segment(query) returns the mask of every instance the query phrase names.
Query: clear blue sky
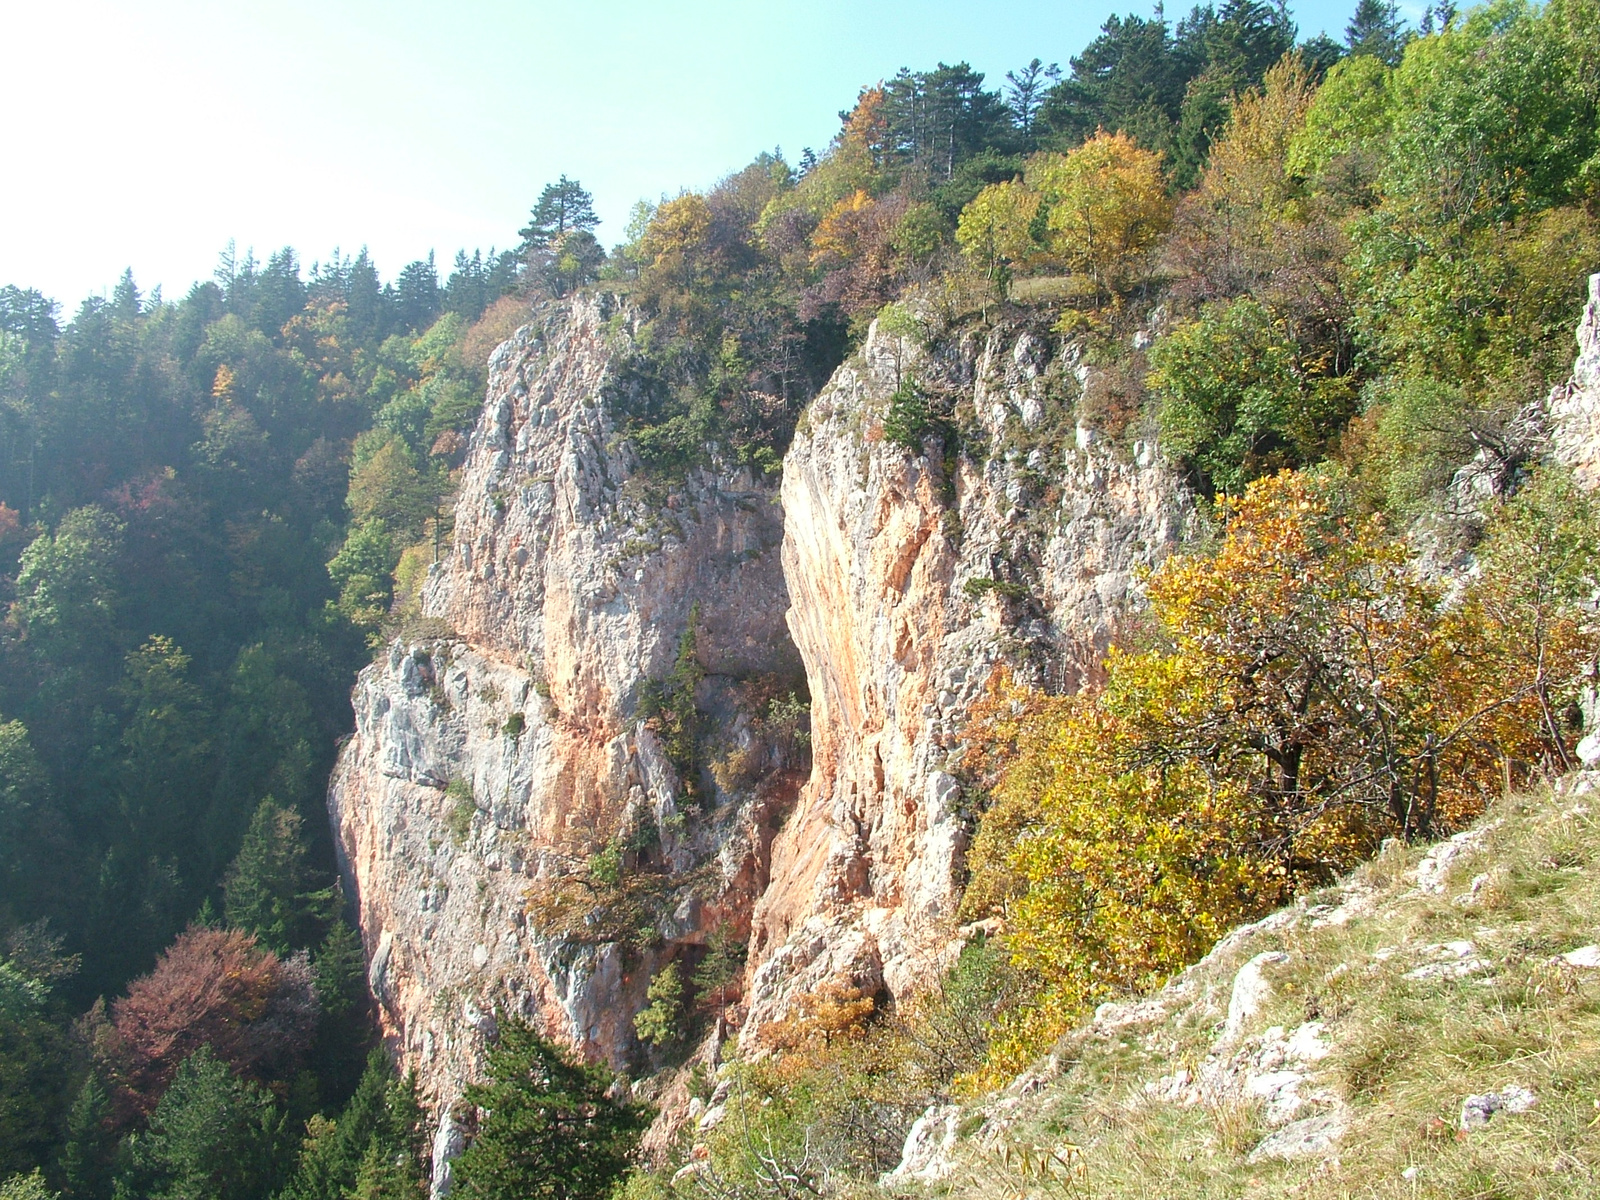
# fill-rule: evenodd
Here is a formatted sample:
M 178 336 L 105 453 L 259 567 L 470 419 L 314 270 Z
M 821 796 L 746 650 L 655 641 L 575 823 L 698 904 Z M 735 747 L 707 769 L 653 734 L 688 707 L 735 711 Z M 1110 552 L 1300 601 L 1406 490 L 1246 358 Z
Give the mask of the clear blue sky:
M 276 0 L 6 0 L 0 45 L 0 162 L 0 282 L 41 288 L 70 312 L 84 295 L 109 290 L 125 265 L 172 298 L 209 273 L 229 238 L 259 255 L 293 244 L 306 263 L 367 244 L 386 279 L 433 248 L 445 270 L 457 248 L 511 244 L 542 184 L 565 171 L 595 193 L 605 244 L 617 241 L 633 202 L 706 184 L 777 145 L 792 161 L 806 145 L 822 150 L 860 87 L 896 71 L 965 59 L 995 82 L 1034 56 L 1066 65 L 1112 11 L 1149 12 L 1148 5 L 942 0 L 598 0 L 560 4 L 537 0 Z M 1324 28 L 1338 37 L 1356 0 L 1305 0 L 1293 7 L 1304 38 Z

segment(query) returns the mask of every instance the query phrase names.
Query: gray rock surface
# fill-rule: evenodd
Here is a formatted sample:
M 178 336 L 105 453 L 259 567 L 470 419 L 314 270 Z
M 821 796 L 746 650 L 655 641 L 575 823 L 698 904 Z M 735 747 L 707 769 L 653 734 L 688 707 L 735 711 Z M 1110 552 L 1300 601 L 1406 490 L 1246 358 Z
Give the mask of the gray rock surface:
M 1074 418 L 1088 374 L 1071 349 L 1026 329 L 1004 328 L 928 347 L 873 325 L 865 344 L 811 404 L 784 462 L 784 562 L 792 603 L 788 625 L 806 665 L 813 703 L 813 775 L 773 849 L 772 882 L 755 909 L 749 1046 L 763 1024 L 780 1016 L 793 996 L 843 976 L 866 990 L 902 995 L 934 979 L 961 946 L 954 914 L 969 825 L 950 766 L 968 710 L 998 666 L 1009 666 L 1023 681 L 1070 691 L 1091 674 L 1128 614 L 1142 605 L 1138 572 L 1159 562 L 1188 535 L 1193 509 L 1177 478 L 1148 452 L 1122 453 Z M 885 433 L 893 394 L 911 381 L 961 429 L 962 453 L 937 457 L 937 439 L 925 439 L 920 454 Z
M 1570 380 L 1552 391 L 1547 404 L 1551 419 L 1553 451 L 1556 457 L 1571 466 L 1580 484 L 1590 490 L 1600 485 L 1600 273 L 1589 278 L 1589 298 L 1577 330 L 1578 352 Z
M 764 877 L 770 831 L 799 785 L 797 766 L 754 737 L 739 683 L 758 674 L 799 681 L 799 661 L 782 622 L 788 602 L 778 551 L 783 529 L 775 483 L 715 460 L 669 484 L 648 477 L 616 429 L 630 397 L 613 386 L 630 343 L 626 314 L 598 299 L 582 299 L 544 313 L 495 352 L 485 411 L 474 433 L 460 482 L 453 541 L 424 588 L 422 633 L 399 639 L 361 675 L 355 690 L 356 732 L 340 756 L 328 797 L 347 887 L 355 897 L 386 1034 L 405 1067 L 417 1069 L 426 1097 L 442 1110 L 477 1071 L 496 1008 L 534 1019 L 550 1033 L 619 1065 L 646 1061 L 631 1028 L 651 973 L 663 959 L 688 952 L 725 920 L 741 931 Z M 636 834 L 665 874 L 656 936 L 642 948 L 544 931 L 529 915 L 529 890 L 580 872 L 608 838 Z M 642 688 L 669 671 L 692 613 L 697 614 L 697 654 L 707 676 L 696 699 L 716 729 L 708 751 L 751 750 L 750 779 L 692 809 L 664 747 L 636 718 Z

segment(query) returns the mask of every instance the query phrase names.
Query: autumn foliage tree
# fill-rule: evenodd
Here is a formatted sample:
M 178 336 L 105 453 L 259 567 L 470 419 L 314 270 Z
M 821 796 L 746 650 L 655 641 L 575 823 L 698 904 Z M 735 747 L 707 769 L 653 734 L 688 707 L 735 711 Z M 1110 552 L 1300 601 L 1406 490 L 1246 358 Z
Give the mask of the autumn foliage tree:
M 1017 966 L 1047 982 L 1043 1014 L 1026 1015 L 999 1052 L 1026 1056 L 1042 1034 L 1108 994 L 1149 987 L 1197 957 L 1227 929 L 1347 870 L 1389 836 L 1431 837 L 1458 827 L 1532 767 L 1564 768 L 1575 731 L 1568 717 L 1597 645 L 1581 601 L 1595 585 L 1599 560 L 1592 508 L 1559 473 L 1541 475 L 1495 518 L 1480 577 L 1448 605 L 1440 588 L 1416 578 L 1403 545 L 1387 535 L 1379 519 L 1350 511 L 1333 476 L 1285 473 L 1253 483 L 1239 499 L 1224 501 L 1227 531 L 1218 550 L 1171 559 L 1148 583 L 1154 635 L 1146 648 L 1112 650 L 1104 686 L 1054 701 L 1006 686 L 981 710 L 971 738 L 980 769 L 998 752 L 1005 762 L 975 847 L 968 915 L 1002 914 Z
M 1022 182 L 1003 182 L 986 187 L 962 213 L 956 237 L 967 255 L 987 264 L 997 259 L 1066 271 L 1085 278 L 1095 294 L 1119 303 L 1140 276 L 1150 252 L 1170 225 L 1172 210 L 1158 154 L 1142 149 L 1127 134 L 1101 131 L 1068 154 L 1040 153 L 1028 159 Z
M 284 960 L 257 945 L 254 936 L 237 931 L 192 927 L 170 946 L 151 973 L 130 984 L 127 994 L 113 1005 L 108 1052 L 111 1071 L 119 1083 L 122 1107 L 134 1113 L 149 1113 L 180 1063 L 207 1044 L 234 1072 L 270 1085 L 291 1078 L 315 1031 L 318 1010 L 309 965 L 303 955 Z

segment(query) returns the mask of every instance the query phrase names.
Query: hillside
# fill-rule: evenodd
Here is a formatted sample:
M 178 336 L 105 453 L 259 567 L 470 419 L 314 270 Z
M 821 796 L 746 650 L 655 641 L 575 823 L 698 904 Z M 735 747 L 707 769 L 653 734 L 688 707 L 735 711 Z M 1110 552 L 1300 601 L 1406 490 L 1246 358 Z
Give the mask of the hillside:
M 0 1200 L 829 1200 L 896 1192 L 1127 1195 L 1328 1189 L 1548 1194 L 1588 1183 L 1589 830 L 1600 641 L 1600 0 L 1429 7 L 1414 30 L 1386 0 L 1359 0 L 1343 42 L 1300 36 L 1283 6 L 1229 0 L 1176 19 L 1112 16 L 1063 72 L 1038 60 L 989 84 L 966 63 L 898 73 L 859 90 L 821 154 L 764 153 L 709 186 L 641 203 L 617 245 L 601 246 L 593 196 L 565 173 L 541 191 L 514 250 L 411 263 L 386 285 L 369 257 L 224 254 L 215 278 L 172 300 L 124 281 L 67 319 L 37 290 L 0 290 Z
M 1036 1067 L 982 1103 L 934 1109 L 918 1122 L 901 1165 L 882 1181 L 889 1192 L 978 1198 L 1027 1194 L 1073 1196 L 1590 1196 L 1600 1179 L 1596 1097 L 1600 1084 L 1600 859 L 1596 850 L 1596 776 L 1580 772 L 1552 787 L 1502 800 L 1474 827 L 1430 847 L 1392 845 L 1345 880 L 1227 935 L 1206 957 L 1146 999 L 1103 1005 Z

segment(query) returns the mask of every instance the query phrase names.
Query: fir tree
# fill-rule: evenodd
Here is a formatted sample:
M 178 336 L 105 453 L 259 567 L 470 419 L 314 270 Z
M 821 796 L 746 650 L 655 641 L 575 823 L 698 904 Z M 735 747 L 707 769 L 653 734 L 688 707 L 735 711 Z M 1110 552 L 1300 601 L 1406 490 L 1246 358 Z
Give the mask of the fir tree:
M 464 1103 L 481 1114 L 475 1138 L 454 1164 L 452 1194 L 462 1200 L 604 1200 L 627 1171 L 650 1115 L 642 1105 L 611 1098 L 612 1075 L 602 1064 L 580 1064 L 518 1019 L 501 1018 L 499 1042 L 488 1052 L 488 1083 L 468 1087 Z
M 224 896 L 224 914 L 230 927 L 256 934 L 260 942 L 282 955 L 311 944 L 326 921 L 332 901 L 332 889 L 315 889 L 299 813 L 280 806 L 269 796 L 260 803 L 228 876 Z
M 275 1191 L 283 1122 L 271 1095 L 253 1082 L 237 1079 L 208 1047 L 203 1047 L 180 1065 L 145 1131 L 127 1140 L 127 1165 L 116 1182 L 116 1200 L 263 1200 Z
M 1370 55 L 1390 66 L 1398 65 L 1409 39 L 1396 3 L 1392 0 L 1360 0 L 1344 33 L 1350 56 Z
M 1035 58 L 1019 71 L 1006 73 L 1006 100 L 1015 120 L 1025 139 L 1032 137 L 1034 123 L 1047 91 L 1061 79 L 1061 69 L 1057 64 L 1044 65 L 1040 59 Z
M 60 1158 L 59 1171 L 65 1200 L 102 1200 L 110 1194 L 115 1151 L 115 1139 L 108 1126 L 110 1111 L 109 1096 L 97 1073 L 91 1069 L 69 1110 L 67 1118 L 67 1139 Z

